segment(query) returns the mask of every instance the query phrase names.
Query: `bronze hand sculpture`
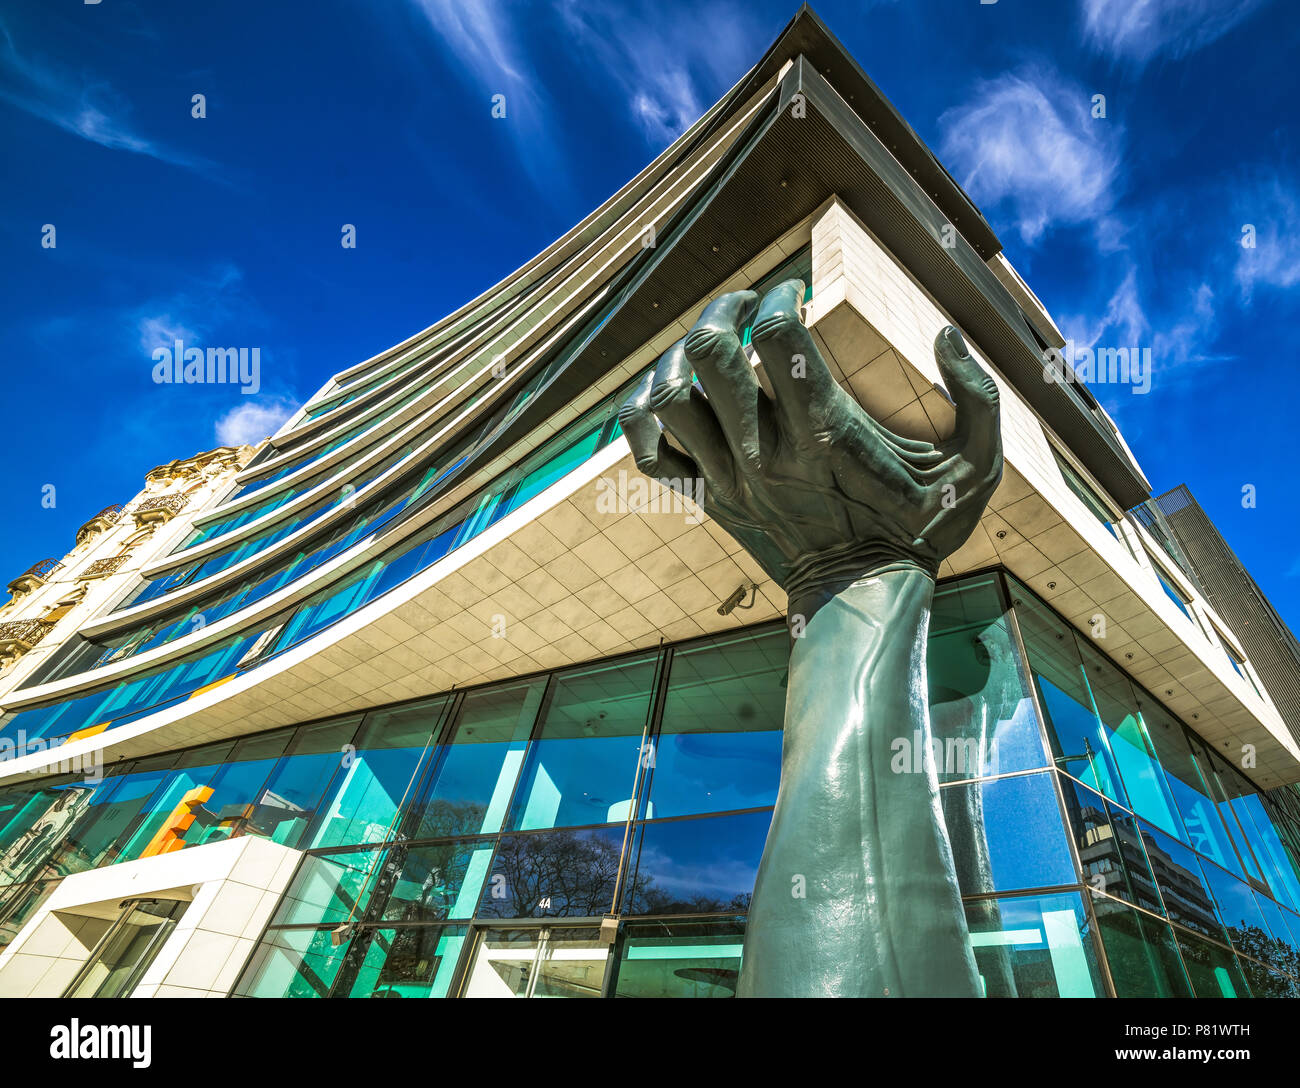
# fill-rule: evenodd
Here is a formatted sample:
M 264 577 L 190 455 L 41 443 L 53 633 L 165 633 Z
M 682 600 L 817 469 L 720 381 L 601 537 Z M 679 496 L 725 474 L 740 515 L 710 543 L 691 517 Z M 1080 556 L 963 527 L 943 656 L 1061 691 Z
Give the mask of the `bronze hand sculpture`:
M 939 563 L 969 537 L 1002 474 L 998 389 L 951 325 L 936 337 L 935 356 L 957 413 L 954 435 L 937 444 L 896 436 L 867 414 L 835 380 L 799 316 L 805 285 L 791 279 L 760 298 L 752 292 L 727 293 L 710 304 L 687 336 L 667 351 L 619 414 L 639 470 L 669 485 L 703 479 L 704 507 L 786 592 L 792 639 L 780 788 L 750 910 L 738 993 L 742 996 L 971 996 L 980 992 L 930 757 L 922 773 L 893 772 L 894 741 L 920 733 L 930 751 L 925 658 L 930 606 Z M 775 396 L 765 393 L 740 341 L 752 315 L 752 340 Z

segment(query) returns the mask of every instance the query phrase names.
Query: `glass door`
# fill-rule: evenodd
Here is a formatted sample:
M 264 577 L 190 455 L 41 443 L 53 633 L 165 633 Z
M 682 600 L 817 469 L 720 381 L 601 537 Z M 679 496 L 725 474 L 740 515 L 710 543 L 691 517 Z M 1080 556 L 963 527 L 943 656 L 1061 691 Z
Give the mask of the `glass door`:
M 122 914 L 113 922 L 65 993 L 65 997 L 115 998 L 129 996 L 173 930 L 188 904 L 184 901 L 142 899 L 124 901 Z
M 527 929 L 487 929 L 480 932 L 462 991 L 462 997 L 597 998 L 601 996 L 610 956 L 610 946 L 600 940 L 598 927 L 547 927 Z

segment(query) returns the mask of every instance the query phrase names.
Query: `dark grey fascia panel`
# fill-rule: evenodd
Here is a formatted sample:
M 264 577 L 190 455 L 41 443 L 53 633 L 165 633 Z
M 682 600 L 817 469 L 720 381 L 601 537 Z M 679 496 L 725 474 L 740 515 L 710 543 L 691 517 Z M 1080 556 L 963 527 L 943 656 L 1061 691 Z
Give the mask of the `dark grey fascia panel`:
M 1125 509 L 1149 498 L 1149 488 L 1110 428 L 1097 417 L 1075 383 L 1048 380 L 1042 349 L 1018 304 L 961 232 L 956 231 L 951 248 L 941 245 L 942 230 L 949 225 L 947 218 L 883 144 L 817 71 L 800 58 L 786 78 L 796 76 L 801 94 L 831 123 L 857 159 L 881 181 L 898 207 L 888 207 L 888 199 L 863 199 L 850 171 L 825 181 L 991 357 L 991 361 L 1070 447 L 1117 502 Z M 828 167 L 835 161 L 827 154 Z
M 989 356 L 991 361 L 1072 450 L 1114 500 L 1126 509 L 1150 497 L 1145 482 L 1108 427 L 1097 418 L 1073 384 L 1045 380 L 1042 352 L 1016 302 L 959 232 L 952 250 L 939 242 L 946 217 L 862 120 L 803 58 L 797 58 L 778 88 L 777 95 L 701 185 L 700 194 L 659 235 L 659 246 L 639 256 L 628 269 L 608 317 L 578 347 L 565 347 L 571 357 L 530 401 L 528 409 L 481 448 L 473 460 L 477 465 L 511 445 L 661 330 L 666 316 L 686 310 L 833 195 L 839 195 Z M 794 94 L 805 96 L 808 116 L 794 119 L 790 107 Z M 720 242 L 722 261 L 711 246 Z

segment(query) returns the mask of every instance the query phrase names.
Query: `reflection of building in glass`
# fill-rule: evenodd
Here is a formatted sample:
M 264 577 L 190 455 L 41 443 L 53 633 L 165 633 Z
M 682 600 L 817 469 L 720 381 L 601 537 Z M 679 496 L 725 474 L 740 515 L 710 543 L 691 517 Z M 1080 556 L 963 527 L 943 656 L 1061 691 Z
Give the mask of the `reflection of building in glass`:
M 708 516 L 642 487 L 615 417 L 627 391 L 718 292 L 803 279 L 807 320 L 847 391 L 903 437 L 935 439 L 953 424 L 929 345 L 944 323 L 958 323 L 1001 387 L 1007 472 L 972 540 L 941 567 L 927 639 L 932 737 L 880 735 L 880 758 L 898 773 L 935 773 L 982 986 L 990 997 L 1288 994 L 1300 983 L 1300 751 L 1279 709 L 1218 638 L 1234 629 L 1141 511 L 1151 489 L 1110 420 L 1081 383 L 1042 381 L 1042 353 L 1062 337 L 966 195 L 806 8 L 732 92 L 591 217 L 490 291 L 416 336 L 338 375 L 258 452 L 224 451 L 220 466 L 164 465 L 158 499 L 203 478 L 205 487 L 148 507 L 140 527 L 106 515 L 90 524 L 68 578 L 111 533 L 149 529 L 156 551 L 97 577 L 47 632 L 7 660 L 0 743 L 22 736 L 49 748 L 0 762 L 0 994 L 59 995 L 84 977 L 84 956 L 36 968 L 30 952 L 66 926 L 89 940 L 125 900 L 152 894 L 185 925 L 153 928 L 169 947 L 142 965 L 133 993 L 316 996 L 733 996 L 743 953 L 745 919 L 779 781 L 789 645 L 782 592 Z M 197 931 L 225 949 L 204 975 L 174 952 Z M 91 783 L 55 758 L 103 752 L 104 780 Z M 17 607 L 65 577 L 49 566 L 19 581 Z

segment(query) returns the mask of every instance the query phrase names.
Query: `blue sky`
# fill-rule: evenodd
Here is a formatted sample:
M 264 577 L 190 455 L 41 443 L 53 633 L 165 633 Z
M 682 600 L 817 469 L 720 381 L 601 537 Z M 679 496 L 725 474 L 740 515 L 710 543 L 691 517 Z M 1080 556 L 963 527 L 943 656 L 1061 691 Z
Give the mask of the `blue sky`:
M 741 76 L 796 11 L 791 0 L 513 3 L 437 0 L 319 0 L 309 5 L 141 3 L 136 0 L 9 0 L 0 16 L 0 206 L 5 285 L 0 301 L 5 403 L 0 584 L 71 545 L 75 528 L 105 504 L 130 498 L 151 466 L 229 441 L 261 438 L 332 375 L 425 327 L 523 263 L 621 186 Z M 825 0 L 817 11 L 986 213 L 1016 265 L 1077 345 L 1152 348 L 1151 391 L 1096 386 L 1158 491 L 1187 482 L 1293 628 L 1300 626 L 1300 549 L 1292 472 L 1300 271 L 1300 136 L 1292 120 L 1300 97 L 1300 23 L 1281 0 L 930 0 L 844 3 Z M 154 384 L 152 350 L 179 337 L 189 345 L 261 348 L 262 390 Z M 356 225 L 356 249 L 340 246 L 342 224 Z M 206 118 L 192 118 L 192 95 L 206 95 Z M 506 118 L 491 117 L 495 94 L 506 95 Z M 41 247 L 44 225 L 55 226 L 55 248 Z M 1096 94 L 1105 95 L 1105 118 L 1093 117 Z M 1244 486 L 1256 489 L 1256 506 L 1242 506 Z

